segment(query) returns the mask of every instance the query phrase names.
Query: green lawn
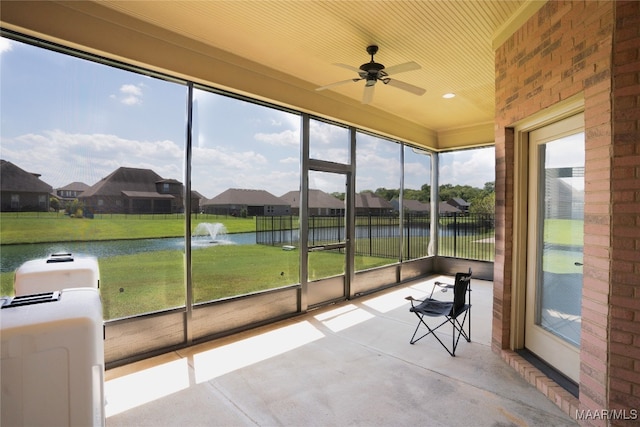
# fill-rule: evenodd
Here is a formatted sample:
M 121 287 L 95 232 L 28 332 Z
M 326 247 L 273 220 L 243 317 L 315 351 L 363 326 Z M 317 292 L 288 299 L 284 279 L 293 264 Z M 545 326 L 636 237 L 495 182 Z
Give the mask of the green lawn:
M 240 295 L 299 283 L 299 254 L 297 250 L 285 251 L 280 248 L 257 245 L 223 245 L 192 251 L 192 276 L 194 302 L 198 303 Z M 105 319 L 112 319 L 184 305 L 185 298 L 183 254 L 178 251 L 164 251 L 106 258 L 100 260 L 101 288 Z M 311 254 L 310 261 L 318 275 L 311 275 L 310 280 L 344 273 L 344 255 L 336 252 L 316 252 Z M 360 265 L 372 267 L 389 261 L 380 258 L 360 257 Z
M 583 246 L 583 240 L 584 220 L 554 219 L 547 219 L 545 222 L 544 239 L 545 243 L 574 246 Z
M 284 251 L 278 248 L 255 245 L 222 245 L 204 249 L 200 249 L 192 251 L 192 276 L 194 300 L 197 303 L 298 283 L 298 251 Z M 180 251 L 161 251 L 131 255 L 104 258 L 99 261 L 101 276 L 101 292 L 106 319 L 116 318 L 173 307 L 183 306 L 185 301 L 184 271 L 184 254 Z
M 0 228 L 1 244 L 60 242 L 94 240 L 92 241 L 172 237 L 179 237 L 184 235 L 184 217 L 175 215 L 129 215 L 119 214 L 99 216 L 93 219 L 81 218 L 71 218 L 62 214 L 50 213 L 1 213 L 0 218 Z M 192 231 L 201 222 L 222 222 L 229 233 L 250 232 L 255 231 L 255 217 L 243 218 L 207 215 L 200 215 L 192 217 Z

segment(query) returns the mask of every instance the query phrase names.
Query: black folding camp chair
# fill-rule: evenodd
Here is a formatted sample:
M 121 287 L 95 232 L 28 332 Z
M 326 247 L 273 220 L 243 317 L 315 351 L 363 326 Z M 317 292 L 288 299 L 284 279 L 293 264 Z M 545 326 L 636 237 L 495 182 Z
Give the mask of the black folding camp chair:
M 472 272 L 470 268 L 468 273 L 456 273 L 454 284 L 448 284 L 440 282 L 435 282 L 429 297 L 423 300 L 414 299 L 412 296 L 406 297 L 411 303 L 410 311 L 418 317 L 419 322 L 409 343 L 413 344 L 428 335 L 433 335 L 447 351 L 451 356 L 455 356 L 455 352 L 461 335 L 469 342 L 471 341 L 471 290 L 470 281 Z M 453 336 L 451 349 L 442 341 L 435 332 L 439 328 L 448 323 L 453 326 Z M 443 301 L 432 298 L 437 286 L 442 294 L 453 288 L 453 301 Z M 425 316 L 430 317 L 446 317 L 441 323 L 434 327 L 429 326 L 425 320 Z M 416 338 L 421 327 L 424 326 L 429 331 Z M 463 328 L 467 322 L 467 331 Z

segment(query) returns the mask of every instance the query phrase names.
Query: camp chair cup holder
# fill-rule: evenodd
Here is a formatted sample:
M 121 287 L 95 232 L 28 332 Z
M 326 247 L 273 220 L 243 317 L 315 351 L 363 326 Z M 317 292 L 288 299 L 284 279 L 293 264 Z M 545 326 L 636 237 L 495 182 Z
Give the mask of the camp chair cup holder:
M 416 299 L 411 296 L 405 298 L 411 302 L 410 312 L 414 313 L 418 319 L 418 323 L 409 344 L 413 344 L 429 335 L 433 335 L 436 339 L 450 355 L 454 357 L 460 337 L 464 337 L 467 342 L 471 342 L 471 268 L 468 273 L 457 272 L 453 285 L 437 281 L 433 285 L 430 295 L 423 300 Z M 435 332 L 438 328 L 448 324 L 452 325 L 452 341 L 451 346 L 447 346 Z M 441 294 L 452 290 L 453 297 L 446 300 L 434 299 L 434 293 L 437 289 Z M 436 326 L 431 326 L 427 323 L 426 318 L 445 318 Z M 426 327 L 427 332 L 423 333 Z

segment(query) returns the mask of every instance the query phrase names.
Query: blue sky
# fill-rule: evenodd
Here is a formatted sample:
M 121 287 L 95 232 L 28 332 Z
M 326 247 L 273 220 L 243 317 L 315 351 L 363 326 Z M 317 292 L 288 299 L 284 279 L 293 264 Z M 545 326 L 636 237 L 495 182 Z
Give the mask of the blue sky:
M 0 157 L 30 172 L 41 174 L 41 179 L 55 188 L 77 181 L 92 185 L 121 166 L 152 169 L 164 178 L 184 180 L 187 86 L 103 65 L 0 38 Z M 265 189 L 278 196 L 298 188 L 299 166 L 300 119 L 297 115 L 197 90 L 194 129 L 192 188 L 210 198 L 229 188 Z M 358 190 L 399 187 L 399 146 L 367 136 L 358 144 Z M 485 182 L 494 180 L 494 150 L 490 148 L 443 155 L 440 160 L 441 172 L 440 182 L 482 187 Z M 311 152 L 322 152 L 327 160 L 346 160 L 346 134 L 343 128 L 315 125 L 311 127 Z M 408 188 L 418 188 L 430 180 L 427 157 L 408 153 L 405 168 L 405 183 Z M 326 176 L 314 175 L 309 186 L 331 192 L 340 190 L 343 184 Z

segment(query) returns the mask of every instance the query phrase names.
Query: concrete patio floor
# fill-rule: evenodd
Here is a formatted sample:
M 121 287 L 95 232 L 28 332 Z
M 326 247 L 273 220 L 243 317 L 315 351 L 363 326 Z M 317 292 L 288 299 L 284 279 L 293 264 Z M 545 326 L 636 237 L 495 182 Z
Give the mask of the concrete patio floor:
M 432 336 L 411 346 L 409 342 L 417 321 L 405 296 L 424 297 L 436 280 L 452 282 L 452 277 L 433 276 L 372 295 L 318 309 L 298 317 L 106 371 L 107 426 L 404 426 L 573 426 L 577 424 L 557 406 L 522 378 L 490 349 L 492 305 L 492 282 L 472 279 L 472 342 L 460 341 L 455 357 L 451 357 Z M 450 341 L 450 327 L 440 333 Z

